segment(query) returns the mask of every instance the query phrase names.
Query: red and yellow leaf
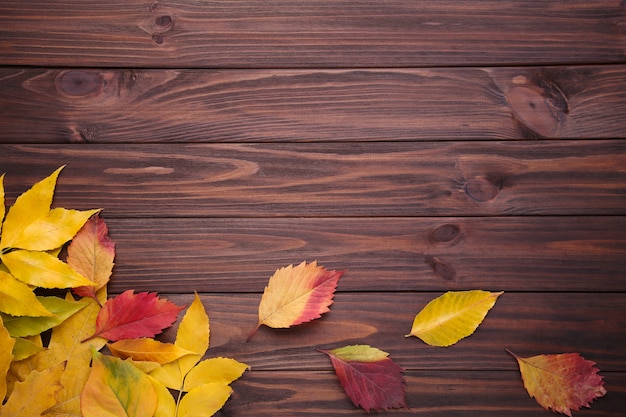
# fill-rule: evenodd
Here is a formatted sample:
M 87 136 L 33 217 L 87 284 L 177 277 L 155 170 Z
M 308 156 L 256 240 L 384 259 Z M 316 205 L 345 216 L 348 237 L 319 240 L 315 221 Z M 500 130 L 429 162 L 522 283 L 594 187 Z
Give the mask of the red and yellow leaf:
M 130 338 L 149 337 L 154 336 L 173 324 L 178 314 L 184 307 L 178 306 L 167 300 L 158 298 L 155 293 L 142 292 L 135 294 L 133 290 L 129 290 L 107 301 L 99 312 L 96 322 L 96 333 L 91 337 L 102 337 L 112 341 Z
M 593 400 L 606 395 L 606 390 L 603 385 L 603 379 L 599 374 L 595 363 L 585 359 L 577 353 L 571 353 L 547 355 L 539 355 L 531 357 L 521 357 L 507 350 L 518 362 L 524 385 L 530 396 L 534 398 L 543 407 L 571 417 L 571 410 L 577 411 L 582 407 L 589 407 Z
M 130 363 L 117 358 L 106 356 L 94 351 L 91 372 L 81 396 L 81 410 L 84 417 L 122 416 L 135 417 L 152 417 L 157 407 L 158 399 L 155 389 L 149 377 Z
M 270 279 L 268 284 L 263 293 L 258 312 L 259 321 L 248 337 L 248 341 L 262 324 L 274 328 L 286 328 L 319 318 L 323 314 L 329 311 L 329 307 L 332 303 L 338 281 L 344 272 L 329 271 L 315 262 L 307 264 L 303 262 L 297 266 L 290 265 L 286 267 L 278 269 Z
M 363 408 L 368 412 L 373 409 L 378 411 L 391 408 L 407 408 L 405 396 L 404 378 L 402 374 L 402 368 L 396 364 L 388 357 L 388 353 L 368 345 L 351 345 L 329 351 L 321 351 L 329 356 L 341 385 L 355 406 Z
M 82 275 L 94 283 L 96 285 L 92 286 L 74 288 L 73 292 L 78 295 L 87 297 L 96 298 L 96 291 L 105 286 L 108 282 L 111 275 L 114 264 L 115 250 L 115 245 L 108 235 L 108 229 L 103 219 L 98 216 L 92 216 L 77 233 L 68 247 L 67 263 Z

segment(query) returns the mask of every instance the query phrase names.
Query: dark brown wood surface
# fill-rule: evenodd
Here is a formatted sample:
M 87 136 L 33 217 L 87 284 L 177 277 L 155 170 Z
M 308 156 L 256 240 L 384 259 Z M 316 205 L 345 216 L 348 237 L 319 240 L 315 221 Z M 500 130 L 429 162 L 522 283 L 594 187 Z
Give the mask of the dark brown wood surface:
M 582 1 L 331 1 L 61 0 L 53 2 L 5 0 L 0 3 L 0 164 L 8 205 L 28 187 L 63 164 L 54 205 L 76 209 L 101 208 L 118 250 L 110 292 L 155 291 L 179 304 L 189 304 L 198 290 L 211 319 L 211 356 L 235 357 L 253 368 L 233 385 L 234 394 L 217 416 L 354 416 L 366 414 L 352 405 L 340 387 L 327 357 L 315 350 L 367 343 L 384 350 L 405 370 L 408 410 L 395 410 L 388 415 L 487 417 L 537 417 L 551 415 L 526 394 L 515 361 L 504 348 L 523 356 L 576 351 L 599 365 L 609 393 L 575 416 L 623 416 L 626 399 L 626 8 L 622 0 Z M 257 307 L 265 284 L 277 267 L 312 259 L 332 269 L 345 270 L 330 312 L 320 320 L 282 331 L 262 327 L 248 344 L 244 340 L 257 322 Z M 429 347 L 414 337 L 405 338 L 415 315 L 427 302 L 446 291 L 467 289 L 505 291 L 476 333 L 448 349 Z M 171 327 L 162 337 L 171 341 L 176 329 Z

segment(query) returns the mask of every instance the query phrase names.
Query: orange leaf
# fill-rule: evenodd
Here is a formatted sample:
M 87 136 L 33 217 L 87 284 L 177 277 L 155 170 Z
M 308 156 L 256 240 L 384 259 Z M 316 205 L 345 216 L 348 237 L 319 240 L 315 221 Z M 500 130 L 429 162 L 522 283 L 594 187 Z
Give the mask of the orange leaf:
M 252 337 L 258 328 L 262 325 L 274 328 L 286 328 L 319 318 L 322 314 L 328 312 L 333 300 L 334 293 L 339 279 L 345 272 L 329 271 L 315 262 L 308 264 L 304 262 L 295 267 L 291 265 L 277 270 L 271 278 L 262 296 L 258 313 L 259 321 L 248 337 L 247 341 Z
M 98 216 L 92 216 L 78 232 L 68 247 L 67 263 L 82 275 L 97 285 L 93 286 L 79 287 L 73 289 L 74 293 L 80 296 L 89 297 L 96 299 L 96 291 L 105 286 L 108 282 L 113 269 L 115 252 L 115 245 L 108 235 L 108 229 L 103 219 Z
M 405 397 L 404 379 L 402 375 L 402 368 L 390 359 L 385 351 L 366 345 L 351 345 L 329 351 L 319 351 L 328 355 L 334 368 L 340 383 L 355 406 L 362 408 L 368 412 L 373 409 L 378 411 L 390 408 L 407 408 Z
M 589 407 L 591 402 L 595 399 L 605 395 L 606 391 L 603 385 L 603 379 L 599 374 L 594 362 L 585 359 L 577 353 L 572 353 L 548 355 L 540 355 L 524 358 L 517 355 L 507 350 L 518 362 L 524 385 L 530 396 L 534 398 L 543 407 L 566 415 L 571 417 L 571 410 L 577 411 L 582 407 Z
M 173 324 L 178 314 L 184 307 L 178 306 L 164 299 L 159 299 L 155 293 L 142 292 L 135 294 L 133 290 L 128 290 L 116 297 L 107 301 L 100 311 L 96 320 L 96 333 L 86 340 L 96 337 L 102 337 L 112 341 L 130 338 L 152 337 Z

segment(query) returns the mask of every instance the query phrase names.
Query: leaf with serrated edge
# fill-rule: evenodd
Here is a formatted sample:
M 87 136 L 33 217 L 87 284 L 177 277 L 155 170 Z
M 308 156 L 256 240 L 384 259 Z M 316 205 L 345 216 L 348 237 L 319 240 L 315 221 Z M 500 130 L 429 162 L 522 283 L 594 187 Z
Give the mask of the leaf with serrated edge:
M 222 408 L 232 393 L 230 386 L 216 383 L 210 383 L 195 388 L 187 393 L 182 399 L 179 405 L 178 413 L 178 417 L 209 417 L 213 415 Z
M 123 359 L 131 358 L 135 361 L 147 361 L 156 362 L 160 364 L 166 364 L 189 354 L 193 354 L 193 352 L 182 348 L 171 343 L 165 343 L 149 338 L 138 338 L 134 339 L 125 339 L 107 345 L 112 354 Z
M 4 399 L 7 392 L 7 378 L 6 378 L 10 365 L 14 358 L 14 356 L 12 352 L 16 341 L 11 337 L 0 319 L 0 404 L 2 399 Z
M 274 328 L 286 328 L 319 318 L 323 314 L 329 311 L 329 307 L 333 302 L 333 298 L 338 281 L 345 272 L 329 271 L 322 266 L 317 266 L 317 261 L 309 263 L 303 262 L 297 266 L 290 265 L 277 270 L 270 279 L 263 293 L 258 312 L 259 322 L 247 338 L 248 341 L 262 324 Z
M 489 311 L 495 304 L 502 292 L 494 293 L 478 290 L 470 291 L 450 291 L 428 303 L 415 317 L 411 331 L 406 337 L 415 336 L 419 338 L 429 345 L 444 347 L 452 345 L 474 333 L 477 328 L 482 322 Z
M 48 317 L 53 316 L 53 313 L 49 312 L 39 301 L 32 290 L 29 286 L 13 277 L 12 275 L 4 271 L 0 270 L 0 310 L 4 313 L 17 317 L 22 316 Z
M 196 293 L 193 301 L 187 310 L 179 325 L 174 345 L 193 352 L 194 354 L 182 357 L 157 369 L 149 374 L 171 389 L 181 390 L 183 385 L 184 378 L 189 372 L 200 360 L 208 350 L 210 335 L 209 318 L 197 293 Z
M 355 406 L 360 407 L 367 411 L 374 410 L 380 411 L 391 408 L 407 408 L 405 396 L 404 380 L 401 367 L 396 364 L 388 357 L 388 353 L 368 345 L 352 345 L 328 351 L 319 350 L 328 355 L 334 368 L 340 383 Z
M 506 349 L 510 354 L 517 360 L 525 387 L 530 396 L 536 399 L 539 404 L 547 410 L 551 409 L 555 412 L 561 413 L 571 417 L 571 410 L 579 411 L 581 407 L 589 407 L 591 402 L 595 399 L 604 396 L 607 392 L 603 385 L 603 379 L 599 374 L 594 362 L 585 359 L 577 353 L 571 353 L 547 355 L 539 355 L 531 357 L 521 357 Z
M 139 417 L 152 417 L 156 409 L 158 398 L 154 387 L 148 376 L 131 364 L 118 358 L 106 356 L 94 351 L 91 372 L 81 396 L 81 409 L 84 417 L 118 416 Z
M 33 416 L 39 416 L 56 403 L 55 395 L 61 389 L 60 378 L 63 372 L 63 364 L 61 363 L 52 368 L 42 371 L 34 371 L 29 374 L 25 381 L 16 383 L 12 393 L 6 403 L 0 409 L 0 417 Z
M 184 391 L 189 391 L 202 385 L 209 383 L 223 384 L 227 385 L 241 377 L 245 371 L 249 368 L 246 364 L 242 363 L 230 358 L 217 357 L 204 360 L 197 364 L 187 375 L 184 381 Z

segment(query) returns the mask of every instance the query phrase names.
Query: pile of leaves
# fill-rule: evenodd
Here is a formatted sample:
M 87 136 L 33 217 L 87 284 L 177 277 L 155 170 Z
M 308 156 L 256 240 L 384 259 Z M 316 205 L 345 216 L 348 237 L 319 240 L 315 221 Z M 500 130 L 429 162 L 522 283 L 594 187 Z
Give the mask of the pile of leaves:
M 51 207 L 55 186 L 62 167 L 17 198 L 13 206 L 5 212 L 3 175 L 0 179 L 0 395 L 4 400 L 0 410 L 0 417 L 31 416 L 85 416 L 180 417 L 211 416 L 223 406 L 232 393 L 231 383 L 243 375 L 249 366 L 233 359 L 220 357 L 205 359 L 210 339 L 209 318 L 198 295 L 188 307 L 178 306 L 154 293 L 127 291 L 109 299 L 106 289 L 114 266 L 115 248 L 98 210 L 77 211 Z M 259 304 L 258 322 L 248 337 L 248 342 L 260 327 L 286 328 L 317 319 L 329 311 L 339 280 L 345 272 L 328 270 L 314 262 L 279 268 L 270 279 Z M 595 364 L 576 353 L 522 357 L 508 351 L 518 362 L 525 388 L 544 408 L 568 415 L 607 393 Z M 384 351 L 368 345 L 349 345 L 319 352 L 328 356 L 341 385 L 354 405 L 368 411 L 407 407 L 403 371 Z M 432 346 L 448 347 L 473 334 L 503 293 L 478 290 L 446 292 L 427 304 L 415 317 L 409 334 Z M 160 341 L 154 337 L 176 322 L 184 309 L 173 344 Z

